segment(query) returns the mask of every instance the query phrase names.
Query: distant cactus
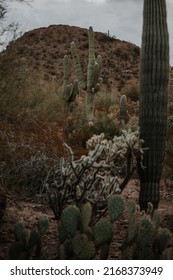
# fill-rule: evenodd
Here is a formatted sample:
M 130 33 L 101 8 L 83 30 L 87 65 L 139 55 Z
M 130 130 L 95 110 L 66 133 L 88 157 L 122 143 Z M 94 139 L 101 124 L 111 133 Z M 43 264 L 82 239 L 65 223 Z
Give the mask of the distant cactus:
M 165 153 L 165 146 L 167 122 L 167 107 L 168 93 L 169 71 L 169 40 L 167 24 L 166 7 L 166 0 L 144 0 L 143 23 L 143 29 L 141 53 L 140 86 L 140 115 L 139 113 L 140 138 L 144 140 L 144 147 L 148 149 L 144 155 L 143 164 L 144 168 L 139 168 L 139 176 L 141 181 L 139 199 L 141 210 L 146 210 L 148 202 L 152 202 L 154 209 L 157 209 L 160 198 L 159 188 Z
M 94 101 L 95 93 L 96 93 L 100 90 L 100 86 L 102 82 L 102 80 L 100 77 L 100 71 L 102 64 L 102 58 L 99 54 L 97 58 L 95 58 L 94 41 L 94 34 L 93 29 L 90 25 L 88 34 L 89 38 L 89 59 L 87 69 L 87 81 L 85 81 L 84 77 L 80 63 L 79 57 L 77 52 L 76 47 L 74 42 L 71 43 L 71 48 L 74 61 L 75 70 L 79 84 L 80 88 L 86 90 L 86 110 L 87 120 L 92 121 L 94 117 Z
M 42 236 L 48 227 L 48 220 L 45 216 L 44 218 L 40 218 L 38 221 L 37 228 L 32 230 L 25 228 L 24 224 L 22 222 L 18 222 L 16 223 L 14 228 L 15 242 L 12 243 L 9 253 L 10 259 L 19 260 L 33 259 L 33 258 L 37 259 L 41 259 L 41 258 Z
M 127 99 L 125 95 L 122 95 L 120 99 L 120 122 L 124 124 L 127 122 Z
M 77 78 L 79 82 L 79 87 L 85 90 L 86 88 L 86 83 L 82 69 L 80 62 L 79 56 L 77 51 L 76 46 L 74 42 L 71 42 L 71 49 L 74 62 L 74 66 Z
M 64 78 L 62 94 L 63 95 L 63 99 L 68 107 L 70 103 L 73 102 L 78 94 L 79 91 L 78 86 L 78 80 L 75 80 L 73 84 L 74 85 L 70 84 L 70 74 L 69 63 L 69 59 L 68 55 L 65 55 L 64 58 Z

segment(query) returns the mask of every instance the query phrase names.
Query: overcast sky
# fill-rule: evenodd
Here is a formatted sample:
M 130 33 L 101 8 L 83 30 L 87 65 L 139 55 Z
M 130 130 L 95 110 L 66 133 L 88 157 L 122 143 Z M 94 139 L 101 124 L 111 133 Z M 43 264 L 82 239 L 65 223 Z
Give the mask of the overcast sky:
M 35 28 L 48 26 L 52 24 L 65 24 L 88 28 L 91 25 L 95 31 L 108 32 L 108 29 L 111 35 L 115 35 L 118 39 L 129 41 L 139 46 L 141 45 L 142 20 L 143 0 L 31 0 L 31 6 L 23 3 L 12 2 L 8 16 L 11 20 L 15 20 L 19 22 L 22 31 L 27 31 Z M 167 4 L 168 22 L 170 38 L 170 47 L 171 65 L 173 65 L 173 0 L 166 0 Z

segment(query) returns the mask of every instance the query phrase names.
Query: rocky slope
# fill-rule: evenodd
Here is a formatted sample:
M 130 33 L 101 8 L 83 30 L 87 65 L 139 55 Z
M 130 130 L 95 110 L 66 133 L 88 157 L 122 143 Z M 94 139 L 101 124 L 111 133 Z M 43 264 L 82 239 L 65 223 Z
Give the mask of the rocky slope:
M 56 76 L 60 84 L 62 83 L 63 73 L 63 58 L 66 53 L 71 56 L 71 64 L 72 78 L 74 78 L 74 72 L 70 48 L 70 44 L 73 40 L 77 45 L 83 69 L 85 74 L 88 60 L 88 29 L 65 25 L 50 25 L 52 26 L 37 29 L 27 32 L 14 42 L 10 44 L 4 52 L 0 53 L 0 75 L 6 75 L 13 74 L 18 72 L 24 58 L 28 72 L 28 76 L 30 77 L 48 81 L 52 81 L 52 77 Z M 139 57 L 140 49 L 134 44 L 117 39 L 109 34 L 99 33 L 101 32 L 95 32 L 95 52 L 102 55 L 103 63 L 102 73 L 103 83 L 109 90 L 117 88 L 120 90 L 125 83 L 130 80 L 134 80 L 137 81 L 139 73 Z

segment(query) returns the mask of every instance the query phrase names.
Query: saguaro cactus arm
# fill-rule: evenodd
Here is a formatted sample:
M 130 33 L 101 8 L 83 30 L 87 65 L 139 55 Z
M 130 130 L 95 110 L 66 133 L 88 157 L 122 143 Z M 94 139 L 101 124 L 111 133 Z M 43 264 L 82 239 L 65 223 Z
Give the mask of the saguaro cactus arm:
M 85 90 L 86 88 L 86 83 L 83 72 L 82 73 L 82 69 L 78 53 L 76 47 L 75 43 L 73 42 L 71 42 L 71 49 L 74 62 L 74 66 L 77 78 L 79 82 L 79 87 Z
M 70 76 L 69 63 L 69 59 L 68 55 L 65 55 L 64 58 L 63 62 L 64 66 L 64 78 L 62 94 L 63 96 L 63 100 L 68 104 L 74 101 L 79 91 L 78 86 L 78 80 L 75 80 L 73 84 L 70 84 Z

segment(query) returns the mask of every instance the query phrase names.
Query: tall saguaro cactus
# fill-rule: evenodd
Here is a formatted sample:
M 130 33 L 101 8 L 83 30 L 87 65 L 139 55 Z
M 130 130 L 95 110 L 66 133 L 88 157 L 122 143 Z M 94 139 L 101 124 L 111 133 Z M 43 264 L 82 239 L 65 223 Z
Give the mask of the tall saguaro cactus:
M 139 200 L 140 206 L 142 210 L 146 210 L 148 201 L 152 202 L 154 208 L 157 208 L 160 199 L 159 188 L 165 153 L 165 142 L 167 123 L 167 106 L 168 94 L 169 72 L 169 38 L 167 25 L 166 0 L 144 0 L 143 21 L 143 30 L 142 39 L 141 58 L 140 81 L 140 122 L 139 120 L 140 128 L 140 138 L 144 140 L 144 147 L 148 148 L 144 154 L 143 164 L 144 168 L 139 167 L 139 175 L 141 183 L 140 189 Z
M 95 92 L 97 92 L 98 91 L 100 87 L 99 78 L 101 62 L 101 58 L 100 54 L 97 58 L 97 60 L 95 60 L 94 41 L 94 33 L 92 27 L 89 27 L 89 58 L 87 70 L 87 96 L 86 107 L 88 119 L 91 120 L 93 119 L 94 111 L 94 98 Z
M 102 82 L 102 78 L 98 77 L 100 76 L 100 71 L 102 63 L 102 59 L 101 55 L 98 55 L 96 59 L 95 57 L 94 40 L 94 34 L 93 29 L 90 25 L 88 33 L 89 41 L 89 58 L 87 68 L 87 81 L 85 81 L 80 62 L 76 47 L 74 42 L 71 43 L 71 48 L 74 61 L 75 70 L 79 84 L 80 88 L 87 91 L 86 92 L 86 115 L 88 120 L 93 120 L 94 118 L 94 103 L 95 93 L 99 91 L 100 87 L 100 85 Z

